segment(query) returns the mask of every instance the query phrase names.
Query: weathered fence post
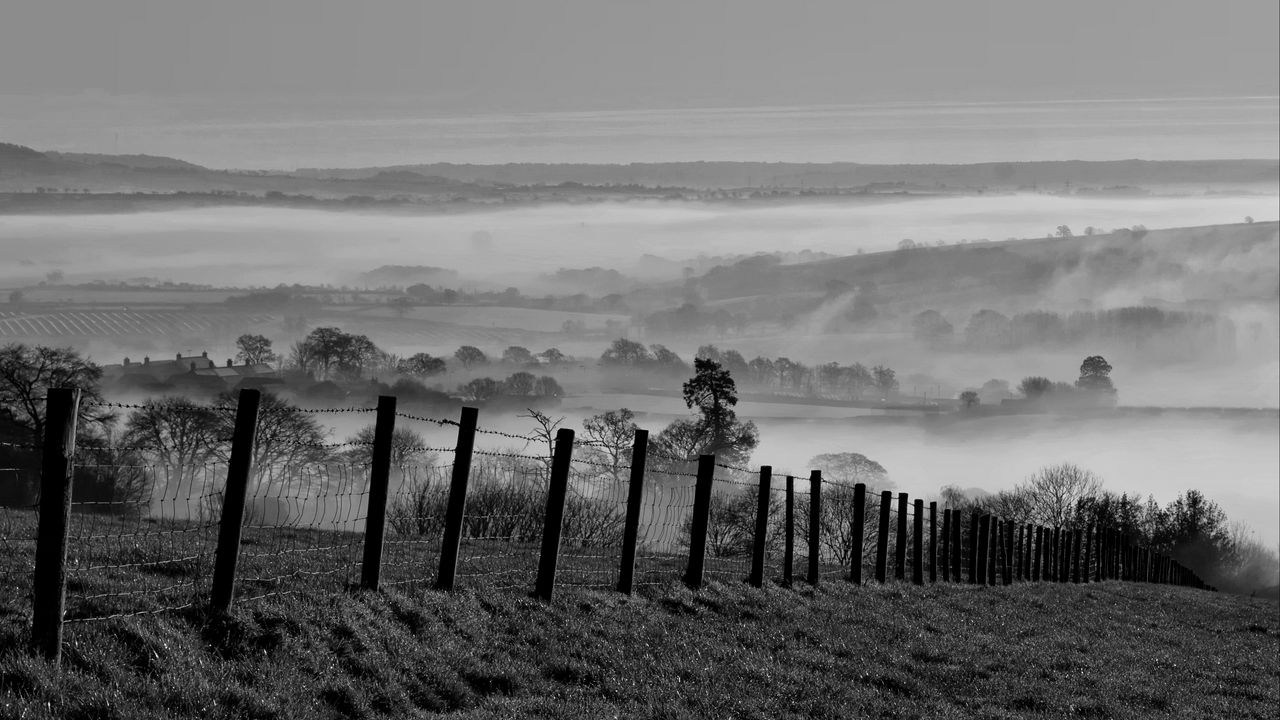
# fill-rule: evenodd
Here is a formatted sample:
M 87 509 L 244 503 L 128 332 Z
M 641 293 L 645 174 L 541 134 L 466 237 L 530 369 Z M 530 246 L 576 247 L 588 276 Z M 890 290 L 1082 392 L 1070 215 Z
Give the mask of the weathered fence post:
M 937 583 L 937 562 L 938 558 L 937 537 L 937 503 L 934 501 L 929 504 L 929 559 L 928 563 L 929 571 L 929 583 Z
M 685 584 L 695 590 L 702 588 L 704 574 L 706 538 L 708 529 L 711 498 L 714 479 L 715 455 L 701 455 L 699 459 L 691 529 L 689 562 L 684 579 Z
M 624 534 L 618 584 L 617 588 L 619 592 L 629 595 L 633 592 L 636 548 L 638 542 L 639 524 L 643 500 L 643 482 L 647 459 L 647 446 L 648 430 L 637 428 L 634 433 L 629 479 L 627 507 L 624 528 Z
M 368 590 L 378 590 L 380 582 L 380 574 L 384 545 L 386 509 L 388 498 L 397 399 L 393 396 L 379 396 L 377 405 L 374 437 L 371 460 L 369 493 L 366 514 L 366 523 L 362 561 L 361 588 Z
M 987 580 L 989 585 L 995 585 L 997 581 L 997 554 L 1000 543 L 1000 521 L 998 517 L 992 516 L 988 530 L 990 535 L 988 539 L 988 552 L 986 561 L 988 566 Z
M 854 516 L 852 520 L 852 534 L 851 563 L 849 581 L 860 585 L 862 581 L 862 571 L 865 529 L 865 503 L 866 487 L 864 483 L 856 483 L 854 487 Z
M 1044 537 L 1043 526 L 1035 526 L 1034 539 L 1035 548 L 1031 558 L 1032 562 L 1031 582 L 1039 582 L 1041 579 L 1041 570 L 1043 550 L 1043 541 Z
M 918 585 L 923 585 L 923 521 L 924 507 L 922 499 L 915 499 L 914 504 L 913 531 L 912 562 L 912 583 Z
M 1016 546 L 1016 557 L 1014 561 L 1015 567 L 1015 579 L 1019 581 L 1024 580 L 1023 567 L 1025 525 L 1020 523 L 1017 525 Z
M 749 583 L 754 587 L 759 588 L 763 586 L 770 495 L 771 491 L 771 466 L 761 466 L 760 473 L 752 551 L 752 564 L 749 579 Z
M 810 477 L 810 505 L 808 539 L 808 582 L 815 587 L 820 583 L 821 519 L 821 497 L 822 483 L 820 470 L 812 470 Z
M 784 587 L 791 587 L 793 580 L 794 544 L 794 477 L 787 475 L 785 485 L 784 516 L 784 523 L 783 582 Z
M 1127 533 L 1121 533 L 1117 549 L 1117 553 L 1119 565 L 1118 572 L 1118 580 L 1127 581 L 1131 579 L 1132 563 L 1128 554 L 1130 549 Z
M 979 520 L 976 557 L 977 559 L 977 584 L 985 585 L 987 581 L 987 561 L 990 532 L 990 526 L 991 516 L 987 515 L 982 515 Z
M 464 406 L 461 412 L 444 527 L 436 588 L 448 592 L 454 589 L 457 561 L 464 518 L 470 467 L 478 417 L 478 409 Z
M 1092 573 L 1092 562 L 1094 538 L 1094 528 L 1092 524 L 1087 524 L 1085 531 L 1085 544 L 1084 557 L 1081 574 L 1081 578 L 1082 582 L 1086 583 L 1090 582 L 1090 577 Z
M 1071 579 L 1073 583 L 1081 583 L 1082 567 L 1082 532 L 1080 529 L 1072 530 L 1073 547 L 1072 548 L 1072 566 Z
M 216 611 L 227 612 L 232 604 L 248 482 L 251 472 L 261 392 L 255 389 L 243 389 L 239 394 L 226 483 L 224 488 L 218 540 L 212 584 L 211 606 Z
M 949 530 L 951 537 L 951 547 L 952 581 L 957 583 L 961 582 L 962 551 L 962 530 L 961 526 L 962 522 L 959 510 L 952 510 L 951 521 L 949 524 Z
M 1004 541 L 1005 555 L 1003 566 L 1003 585 L 1011 585 L 1014 580 L 1012 569 L 1014 562 L 1014 523 L 1007 521 L 1004 523 L 1005 535 Z
M 77 421 L 80 389 L 50 388 L 47 393 L 41 469 L 41 484 L 36 551 L 32 590 L 33 607 L 30 648 L 56 666 L 60 664 L 66 580 L 66 556 L 72 499 L 72 485 Z
M 1034 539 L 1033 534 L 1034 526 L 1029 523 L 1024 523 L 1023 528 L 1025 529 L 1024 546 L 1022 550 L 1022 576 L 1024 580 L 1031 581 L 1031 575 L 1033 543 Z
M 970 519 L 970 528 L 968 550 L 968 582 L 975 585 L 978 581 L 978 573 L 979 561 L 978 563 L 980 541 L 979 537 L 981 522 L 980 515 L 976 512 L 972 512 Z
M 539 565 L 535 587 L 535 596 L 549 602 L 553 596 L 563 522 L 564 507 L 567 496 L 569 476 L 575 432 L 571 429 L 562 428 L 557 431 L 554 448 L 544 518 L 544 530 L 541 544 Z M 702 530 L 705 534 L 705 517 Z
M 891 491 L 882 491 L 880 501 L 876 557 L 876 580 L 880 583 L 885 583 L 887 578 L 887 551 L 892 495 Z
M 895 553 L 895 580 L 905 580 L 906 560 L 906 554 L 908 542 L 907 527 L 908 505 L 908 493 L 898 493 L 898 511 Z
M 942 576 L 944 582 L 951 582 L 950 568 L 951 562 L 951 544 L 950 539 L 953 522 L 952 512 L 950 508 L 945 508 L 943 512 L 943 525 L 941 554 Z

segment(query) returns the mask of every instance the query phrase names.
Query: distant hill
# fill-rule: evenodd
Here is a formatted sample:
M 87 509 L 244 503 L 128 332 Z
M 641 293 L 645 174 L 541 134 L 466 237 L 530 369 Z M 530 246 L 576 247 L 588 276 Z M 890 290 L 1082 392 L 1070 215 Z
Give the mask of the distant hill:
M 45 156 L 51 159 L 60 160 L 88 165 L 116 165 L 138 169 L 171 169 L 206 170 L 201 166 L 182 160 L 170 157 L 141 154 L 112 155 L 106 154 L 47 152 Z
M 885 165 L 842 162 L 836 163 L 684 162 L 616 164 L 520 164 L 478 165 L 449 163 L 357 169 L 299 169 L 296 174 L 304 177 L 358 179 L 389 171 L 409 171 L 469 182 L 493 182 L 519 184 L 555 184 L 574 182 L 589 185 L 629 184 L 698 188 L 787 187 L 860 187 L 879 184 L 899 184 L 925 187 L 937 185 L 1015 189 L 1070 184 L 1104 187 L 1145 186 L 1194 183 L 1273 184 L 1280 182 L 1280 160 L 1145 161 L 1136 159 L 1117 161 L 996 162 L 959 165 L 926 164 L 912 165 Z
M 1030 310 L 1050 303 L 1060 309 L 1082 309 L 1105 297 L 1122 298 L 1118 304 L 1145 305 L 1175 304 L 1208 310 L 1235 302 L 1275 302 L 1280 284 L 1280 223 L 1257 223 L 1156 230 L 1127 230 L 1089 236 L 928 246 L 787 265 L 767 257 L 751 258 L 713 269 L 696 280 L 697 288 L 711 305 L 735 309 L 736 303 L 752 303 L 758 308 L 761 297 L 774 297 L 775 312 L 783 316 L 853 293 L 866 293 L 878 307 L 906 312 L 924 308 Z

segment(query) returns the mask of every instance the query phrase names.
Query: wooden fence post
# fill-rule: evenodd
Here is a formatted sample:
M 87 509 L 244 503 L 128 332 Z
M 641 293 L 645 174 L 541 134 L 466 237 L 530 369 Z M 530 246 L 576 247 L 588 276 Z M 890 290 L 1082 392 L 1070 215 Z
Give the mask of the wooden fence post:
M 553 596 L 563 522 L 564 507 L 567 496 L 569 476 L 575 432 L 571 429 L 562 428 L 557 431 L 552 461 L 544 518 L 544 529 L 540 551 L 539 565 L 535 587 L 535 595 L 545 601 L 551 601 Z M 705 534 L 705 514 L 703 531 Z
M 923 543 L 923 521 L 924 507 L 922 499 L 915 499 L 914 504 L 912 558 L 912 583 L 918 585 L 923 585 Z
M 961 526 L 962 522 L 959 510 L 952 510 L 951 521 L 948 526 L 951 537 L 951 551 L 952 581 L 957 583 L 961 582 L 962 551 L 962 530 Z
M 624 535 L 617 590 L 629 596 L 633 591 L 636 549 L 638 541 L 639 523 L 643 500 L 643 484 L 647 458 L 647 446 L 648 430 L 637 428 L 634 433 L 629 479 L 626 515 L 624 523 Z
M 1094 535 L 1094 528 L 1092 524 L 1087 524 L 1085 531 L 1085 543 L 1084 558 L 1082 566 L 1081 577 L 1082 582 L 1086 583 L 1090 582 L 1090 577 L 1092 573 L 1092 562 Z
M 1032 582 L 1040 582 L 1041 578 L 1041 557 L 1043 553 L 1043 527 L 1036 525 L 1034 528 L 1034 548 L 1031 558 L 1032 565 L 1030 578 Z
M 212 583 L 211 605 L 215 611 L 228 612 L 233 600 L 235 579 L 248 483 L 251 473 L 261 391 L 254 389 L 243 389 L 239 394 L 226 483 L 224 488 L 218 540 Z
M 1024 545 L 1024 538 L 1025 524 L 1018 523 L 1016 530 L 1016 557 L 1014 561 L 1015 567 L 1015 579 L 1018 581 L 1024 581 L 1023 567 Z
M 895 580 L 905 580 L 906 560 L 906 554 L 908 542 L 907 526 L 908 506 L 908 493 L 898 493 L 898 511 L 895 553 Z
M 820 583 L 821 519 L 821 499 L 822 483 L 820 470 L 812 470 L 810 477 L 810 505 L 808 539 L 808 581 L 812 586 L 816 586 Z
M 785 485 L 784 514 L 784 521 L 783 586 L 790 588 L 793 582 L 794 540 L 794 476 L 787 475 Z
M 942 577 L 944 582 L 951 582 L 951 577 L 950 573 L 951 549 L 950 536 L 953 523 L 952 512 L 950 508 L 945 508 L 943 512 L 943 524 L 941 556 L 942 572 Z
M 458 554 L 464 519 L 470 467 L 478 417 L 478 409 L 464 406 L 461 412 L 444 527 L 436 587 L 441 590 L 452 591 L 455 584 Z
M 81 390 L 72 388 L 50 388 L 47 392 L 40 479 L 41 485 L 35 561 L 32 589 L 32 617 L 30 649 L 56 666 L 60 665 L 65 605 L 66 556 L 72 499 L 72 487 L 77 419 Z
M 891 491 L 882 491 L 880 500 L 876 558 L 876 580 L 880 583 L 885 583 L 887 579 L 887 550 L 892 495 Z
M 992 516 L 988 530 L 990 535 L 988 541 L 988 553 L 987 557 L 988 571 L 987 577 L 989 586 L 997 584 L 997 555 L 1000 542 L 1000 521 L 998 517 Z
M 374 437 L 371 460 L 369 493 L 366 514 L 366 523 L 362 561 L 361 588 L 368 590 L 379 590 L 380 574 L 384 545 L 386 509 L 388 498 L 397 399 L 393 396 L 379 396 L 377 405 Z
M 1073 583 L 1080 583 L 1082 572 L 1082 532 L 1079 528 L 1072 531 L 1073 544 L 1072 551 L 1072 569 L 1071 578 Z
M 987 561 L 990 532 L 990 524 L 991 516 L 987 515 L 982 515 L 979 520 L 976 558 L 977 556 L 977 584 L 985 585 L 987 581 Z
M 1012 570 L 1015 563 L 1014 556 L 1014 523 L 1006 521 L 1004 525 L 1005 533 L 1004 543 L 1005 555 L 1003 566 L 1003 585 L 1011 585 L 1015 579 Z
M 1022 552 L 1022 576 L 1024 580 L 1031 581 L 1032 554 L 1034 537 L 1034 526 L 1029 523 L 1024 523 L 1023 528 L 1025 529 L 1024 546 Z
M 865 529 L 865 505 L 866 487 L 864 483 L 856 483 L 854 487 L 854 516 L 852 520 L 852 534 L 851 563 L 849 581 L 860 585 L 862 581 L 862 571 Z
M 696 590 L 701 589 L 704 577 L 706 537 L 708 528 L 711 497 L 714 479 L 715 455 L 701 455 L 699 459 L 691 530 L 689 559 L 684 581 L 687 586 Z
M 929 506 L 929 558 L 928 562 L 929 572 L 929 583 L 937 583 L 937 562 L 938 558 L 937 537 L 937 504 L 934 500 Z
M 770 496 L 771 492 L 771 466 L 761 466 L 760 472 L 752 551 L 752 563 L 749 581 L 752 586 L 759 588 L 763 586 Z
M 980 541 L 979 537 L 981 522 L 980 515 L 976 512 L 972 512 L 970 519 L 970 528 L 968 550 L 968 583 L 973 584 L 978 583 L 978 573 L 979 561 L 978 563 Z

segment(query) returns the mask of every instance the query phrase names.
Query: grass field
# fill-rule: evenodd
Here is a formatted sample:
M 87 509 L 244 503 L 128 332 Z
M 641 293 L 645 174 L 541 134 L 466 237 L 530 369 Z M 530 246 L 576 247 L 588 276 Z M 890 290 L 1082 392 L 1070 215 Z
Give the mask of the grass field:
M 561 718 L 1084 717 L 1271 718 L 1279 702 L 1280 626 L 1274 604 L 1178 588 L 1108 583 L 1086 586 L 1031 585 L 1002 588 L 903 585 L 755 590 L 733 582 L 694 593 L 671 583 L 628 598 L 606 591 L 566 590 L 550 606 L 517 593 L 421 591 L 301 596 L 265 600 L 218 618 L 200 610 L 69 627 L 62 673 L 22 653 L 23 637 L 7 626 L 0 649 L 0 716 L 31 718 L 234 718 L 431 717 L 441 713 L 470 718 L 547 717 Z

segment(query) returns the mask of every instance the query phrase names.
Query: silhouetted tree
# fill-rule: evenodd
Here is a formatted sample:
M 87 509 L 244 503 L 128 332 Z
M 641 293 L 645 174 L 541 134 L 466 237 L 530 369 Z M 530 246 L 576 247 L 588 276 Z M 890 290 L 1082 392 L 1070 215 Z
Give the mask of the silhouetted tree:
M 270 364 L 276 362 L 279 358 L 272 348 L 272 341 L 261 334 L 243 334 L 234 342 L 237 348 L 236 361 L 248 365 Z
M 1083 362 L 1080 368 L 1080 376 L 1075 386 L 1083 390 L 1101 392 L 1111 392 L 1115 390 L 1109 375 L 1113 367 L 1101 356 L 1088 356 Z
M 470 368 L 474 366 L 487 364 L 488 360 L 487 356 L 480 350 L 474 346 L 466 345 L 461 347 L 455 352 L 454 356 L 464 368 Z
M 400 360 L 396 365 L 396 371 L 401 374 L 421 378 L 442 374 L 447 371 L 447 365 L 445 360 L 426 353 L 416 353 L 410 357 Z

